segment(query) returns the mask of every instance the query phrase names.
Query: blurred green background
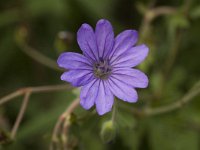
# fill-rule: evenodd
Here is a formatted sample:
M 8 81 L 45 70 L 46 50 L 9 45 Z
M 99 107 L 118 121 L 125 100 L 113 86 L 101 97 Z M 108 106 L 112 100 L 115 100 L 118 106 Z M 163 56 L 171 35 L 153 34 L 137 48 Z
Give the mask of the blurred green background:
M 116 120 L 116 135 L 112 142 L 104 143 L 101 138 L 100 133 L 103 122 L 111 118 L 111 113 L 104 116 L 100 117 L 93 111 L 85 111 L 80 106 L 74 115 L 84 119 L 76 119 L 76 123 L 72 124 L 70 135 L 74 144 L 72 149 L 83 150 L 173 150 L 200 150 L 200 96 L 197 96 L 189 103 L 177 110 L 166 113 L 151 116 L 145 115 L 135 115 L 134 110 L 165 106 L 179 100 L 191 89 L 191 91 L 199 90 L 199 86 L 192 88 L 194 84 L 198 82 L 200 78 L 200 0 L 140 0 L 0 0 L 0 96 L 2 97 L 22 87 L 60 84 L 64 83 L 60 79 L 61 72 L 57 70 L 54 63 L 62 51 L 70 51 L 81 52 L 76 42 L 76 32 L 82 23 L 89 23 L 94 27 L 97 21 L 102 18 L 108 19 L 113 25 L 115 31 L 115 35 L 126 29 L 135 29 L 140 31 L 140 43 L 146 43 L 150 48 L 150 52 L 146 61 L 138 67 L 147 74 L 150 80 L 149 88 L 145 89 L 139 90 L 139 102 L 136 104 L 128 104 L 118 101 Z M 32 94 L 24 118 L 14 141 L 9 143 L 3 133 L 9 134 L 19 111 L 22 100 L 22 97 L 17 98 L 5 104 L 0 106 L 0 149 L 4 150 L 43 150 L 48 149 L 51 139 L 53 128 L 59 116 L 65 109 L 79 94 L 71 90 L 62 91 L 38 94 Z M 49 57 L 53 67 L 49 67 L 44 64 L 43 56 Z

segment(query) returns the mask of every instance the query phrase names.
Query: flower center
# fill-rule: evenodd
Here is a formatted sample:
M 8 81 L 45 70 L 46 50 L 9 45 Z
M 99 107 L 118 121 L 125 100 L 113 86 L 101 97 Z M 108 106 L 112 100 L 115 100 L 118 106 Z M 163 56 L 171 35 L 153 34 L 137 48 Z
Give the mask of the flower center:
M 109 66 L 109 61 L 107 60 L 100 59 L 100 61 L 99 62 L 94 64 L 94 75 L 98 78 L 103 79 L 107 79 L 111 73 L 111 69 L 112 71 L 110 64 Z

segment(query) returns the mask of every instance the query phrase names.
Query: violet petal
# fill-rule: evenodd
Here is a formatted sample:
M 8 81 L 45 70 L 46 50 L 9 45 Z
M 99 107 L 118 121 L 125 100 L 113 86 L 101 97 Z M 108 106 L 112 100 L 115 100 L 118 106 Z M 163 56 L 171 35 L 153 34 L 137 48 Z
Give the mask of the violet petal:
M 83 24 L 79 29 L 77 33 L 77 41 L 81 50 L 83 51 L 84 55 L 94 61 L 97 60 L 98 60 L 98 49 L 96 43 L 96 39 L 95 34 L 91 26 L 87 24 Z
M 113 60 L 114 59 L 120 55 L 124 53 L 130 48 L 133 46 L 134 46 L 138 39 L 138 34 L 136 30 L 126 30 L 122 32 L 115 38 L 115 42 L 112 52 L 111 51 L 110 56 L 109 58 Z
M 69 82 L 74 86 L 76 87 L 81 86 L 82 86 L 88 83 L 94 79 L 93 72 L 90 70 L 81 70 L 75 69 L 77 70 L 71 70 L 62 74 L 61 79 L 62 80 Z
M 87 110 L 91 108 L 94 104 L 95 103 L 95 99 L 96 99 L 99 87 L 99 80 L 94 80 L 90 82 L 86 85 L 81 88 L 80 99 L 80 103 L 83 108 Z
M 99 115 L 102 115 L 110 111 L 111 111 L 113 103 L 114 103 L 114 97 L 109 88 L 108 87 L 107 83 L 103 81 L 101 81 L 99 85 L 98 94 L 95 101 L 96 107 L 96 109 Z
M 139 70 L 130 68 L 119 68 L 121 69 L 117 69 L 113 70 L 113 72 L 112 77 L 117 79 L 133 87 L 138 88 L 146 88 L 148 85 L 148 78 L 144 73 Z
M 117 67 L 134 67 L 141 63 L 146 57 L 148 54 L 149 49 L 146 45 L 142 44 L 143 45 L 140 45 L 133 47 L 128 50 L 123 54 L 116 59 L 116 60 L 111 62 L 112 66 Z
M 113 94 L 120 99 L 127 102 L 133 103 L 137 101 L 138 97 L 136 90 L 130 86 L 114 78 L 111 78 L 107 81 L 110 89 Z
M 106 56 L 111 50 L 113 46 L 114 42 L 114 35 L 112 26 L 109 21 L 105 20 L 106 19 L 102 19 L 98 21 L 96 27 L 95 32 L 97 43 L 99 53 L 99 57 L 104 58 L 104 56 Z
M 67 69 L 92 69 L 92 66 L 88 59 L 84 56 L 80 54 L 71 52 L 65 52 L 61 54 L 58 59 L 57 62 L 60 68 L 61 67 Z

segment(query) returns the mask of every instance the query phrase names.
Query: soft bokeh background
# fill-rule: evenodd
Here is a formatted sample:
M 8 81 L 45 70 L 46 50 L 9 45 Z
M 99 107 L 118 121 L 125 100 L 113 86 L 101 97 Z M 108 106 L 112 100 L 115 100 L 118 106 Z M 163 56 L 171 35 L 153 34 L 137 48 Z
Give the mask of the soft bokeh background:
M 120 0 L 0 0 L 0 96 L 2 97 L 22 87 L 33 86 L 62 84 L 63 83 L 60 79 L 61 72 L 51 68 L 39 62 L 42 58 L 31 58 L 36 54 L 29 53 L 32 49 L 56 61 L 60 53 L 64 51 L 72 51 L 81 52 L 76 42 L 76 33 L 81 24 L 86 22 L 90 24 L 94 27 L 97 21 L 101 18 L 106 18 L 112 23 L 116 34 L 126 29 L 136 29 L 140 31 L 140 43 L 146 43 L 150 48 L 150 53 L 147 60 L 138 67 L 149 76 L 150 82 L 148 89 L 139 90 L 140 97 L 138 104 L 128 104 L 118 101 L 116 120 L 116 137 L 112 142 L 104 143 L 100 137 L 101 126 L 104 121 L 111 119 L 111 113 L 101 117 L 97 116 L 92 110 L 88 112 L 79 107 L 75 115 L 79 117 L 84 116 L 85 118 L 76 122 L 73 126 L 74 130 L 70 133 L 75 141 L 75 149 L 88 150 L 115 150 L 200 150 L 200 96 L 196 96 L 192 101 L 179 109 L 175 111 L 170 112 L 153 116 L 134 115 L 134 108 L 144 109 L 145 108 L 155 108 L 167 105 L 179 100 L 185 95 L 200 78 L 200 1 L 196 0 Z M 43 150 L 48 149 L 51 139 L 52 130 L 59 116 L 69 104 L 73 100 L 79 95 L 72 90 L 62 91 L 38 94 L 32 94 L 28 106 L 25 116 L 14 141 L 10 143 L 2 134 L 5 133 L 9 134 L 11 128 L 15 120 L 22 101 L 22 97 L 16 98 L 0 107 L 0 141 L 2 150 Z M 166 11 L 164 7 L 160 10 L 155 8 L 161 7 L 160 6 L 168 6 Z M 191 90 L 197 90 L 198 86 Z

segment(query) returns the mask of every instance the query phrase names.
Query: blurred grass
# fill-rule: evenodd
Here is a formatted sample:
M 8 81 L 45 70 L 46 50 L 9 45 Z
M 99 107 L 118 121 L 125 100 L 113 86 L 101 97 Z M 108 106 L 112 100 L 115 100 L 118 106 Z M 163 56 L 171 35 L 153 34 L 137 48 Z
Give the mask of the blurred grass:
M 55 40 L 59 40 L 58 33 L 61 31 L 68 31 L 72 36 L 76 37 L 76 32 L 82 23 L 86 22 L 90 24 L 94 27 L 98 19 L 103 18 L 109 19 L 112 23 L 116 34 L 123 30 L 131 28 L 140 30 L 145 11 L 150 7 L 169 6 L 176 8 L 176 12 L 169 15 L 160 16 L 152 21 L 146 29 L 145 32 L 141 31 L 142 42 L 145 42 L 150 48 L 150 53 L 147 60 L 143 64 L 139 66 L 150 78 L 150 84 L 147 89 L 139 90 L 140 99 L 137 104 L 125 104 L 122 102 L 118 103 L 128 108 L 125 112 L 123 109 L 119 110 L 117 118 L 117 134 L 115 139 L 112 143 L 104 144 L 100 138 L 100 131 L 102 123 L 109 119 L 111 114 L 100 117 L 91 113 L 78 108 L 77 115 L 88 114 L 93 114 L 72 128 L 73 134 L 78 140 L 79 145 L 75 149 L 99 150 L 103 149 L 150 150 L 200 150 L 200 101 L 199 103 L 200 96 L 196 97 L 192 102 L 180 110 L 160 116 L 154 117 L 134 118 L 130 110 L 134 107 L 142 108 L 145 107 L 156 107 L 165 105 L 177 100 L 195 84 L 200 78 L 200 62 L 199 58 L 200 54 L 200 44 L 199 40 L 200 30 L 200 2 L 197 0 L 179 0 L 175 1 L 171 0 L 167 1 L 163 0 L 156 1 L 138 0 L 65 0 L 2 0 L 0 4 L 0 95 L 1 97 L 21 87 L 57 84 L 62 83 L 60 80 L 60 72 L 48 68 L 37 62 L 22 52 L 16 43 L 15 38 L 16 32 L 22 27 L 27 30 L 27 36 L 26 41 L 29 46 L 34 48 L 39 52 L 56 61 L 60 51 L 59 47 L 56 47 Z M 76 96 L 70 91 L 54 93 L 38 94 L 31 96 L 27 111 L 17 134 L 16 140 L 6 145 L 2 145 L 0 149 L 17 150 L 37 149 L 38 150 L 48 149 L 52 131 L 58 117 Z M 10 128 L 14 122 L 20 106 L 20 99 L 16 99 L 1 107 L 0 122 L 0 129 Z M 65 51 L 70 51 L 81 52 L 76 42 L 76 38 L 69 38 Z M 179 42 L 176 40 L 180 38 Z

